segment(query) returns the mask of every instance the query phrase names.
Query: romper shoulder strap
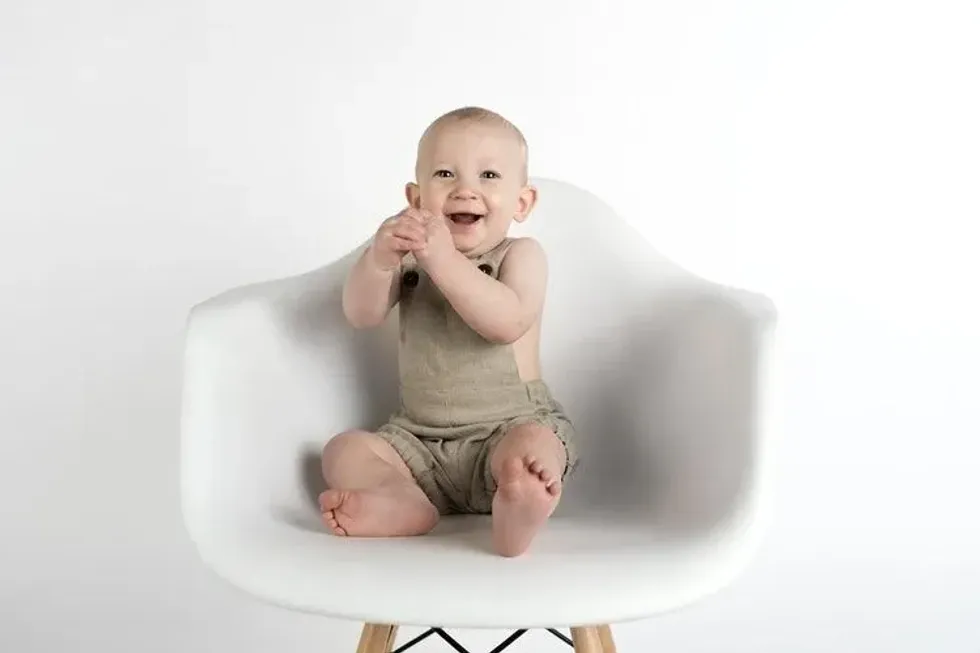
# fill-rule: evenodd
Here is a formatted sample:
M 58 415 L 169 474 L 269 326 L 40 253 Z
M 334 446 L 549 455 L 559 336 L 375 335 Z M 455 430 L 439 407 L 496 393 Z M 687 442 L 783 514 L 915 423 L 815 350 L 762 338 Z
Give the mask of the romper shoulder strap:
M 489 251 L 482 255 L 476 258 L 476 262 L 481 270 L 495 278 L 499 277 L 499 272 L 502 262 L 514 240 L 513 238 L 505 238 L 502 242 Z

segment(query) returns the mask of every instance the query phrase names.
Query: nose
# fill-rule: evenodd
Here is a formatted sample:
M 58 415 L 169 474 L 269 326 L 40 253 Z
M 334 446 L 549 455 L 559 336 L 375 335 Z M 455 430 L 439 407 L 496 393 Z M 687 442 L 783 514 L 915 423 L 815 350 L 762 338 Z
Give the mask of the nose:
M 452 190 L 451 195 L 452 199 L 467 200 L 477 199 L 478 195 L 471 184 L 467 180 L 460 178 L 458 182 Z

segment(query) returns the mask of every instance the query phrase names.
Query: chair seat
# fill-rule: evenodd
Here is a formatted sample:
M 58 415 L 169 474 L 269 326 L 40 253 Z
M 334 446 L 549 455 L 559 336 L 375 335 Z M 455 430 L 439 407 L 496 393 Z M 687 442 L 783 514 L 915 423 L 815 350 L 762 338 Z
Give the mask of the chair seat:
M 211 542 L 197 542 L 204 558 L 221 575 L 243 591 L 289 609 L 367 622 L 462 628 L 522 628 L 564 626 L 625 621 L 687 605 L 725 585 L 744 566 L 752 548 L 750 539 L 732 530 L 712 536 L 687 537 L 652 528 L 634 515 L 597 514 L 553 518 L 533 545 L 533 554 L 515 558 L 498 557 L 490 551 L 491 520 L 482 516 L 445 516 L 435 530 L 425 536 L 400 538 L 343 538 L 326 533 L 315 514 L 263 520 L 212 531 Z

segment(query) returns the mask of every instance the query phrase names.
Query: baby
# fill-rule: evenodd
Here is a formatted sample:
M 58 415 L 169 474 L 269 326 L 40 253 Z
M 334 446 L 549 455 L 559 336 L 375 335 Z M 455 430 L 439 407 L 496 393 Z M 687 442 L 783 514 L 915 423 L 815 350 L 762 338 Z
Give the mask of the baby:
M 537 192 L 528 182 L 526 141 L 516 126 L 490 110 L 468 107 L 445 114 L 430 125 L 419 142 L 414 183 L 406 184 L 407 208 L 382 223 L 372 241 L 350 271 L 343 293 L 343 311 L 354 328 L 381 326 L 396 302 L 399 306 L 400 407 L 377 432 L 349 431 L 332 437 L 322 452 L 322 472 L 328 488 L 319 499 L 325 525 L 336 535 L 372 537 L 421 535 L 430 531 L 443 514 L 492 514 L 492 546 L 502 556 L 521 556 L 557 506 L 566 474 L 577 464 L 573 426 L 541 377 L 539 357 L 540 324 L 547 283 L 547 259 L 538 241 L 507 236 L 512 220 L 524 222 L 536 204 Z

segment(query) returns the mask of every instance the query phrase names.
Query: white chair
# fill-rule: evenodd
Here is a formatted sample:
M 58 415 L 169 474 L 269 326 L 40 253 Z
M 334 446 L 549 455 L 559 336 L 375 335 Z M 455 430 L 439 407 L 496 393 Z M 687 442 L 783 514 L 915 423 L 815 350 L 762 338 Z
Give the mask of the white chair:
M 626 223 L 590 193 L 556 181 L 538 180 L 540 203 L 529 221 L 513 233 L 537 236 L 548 251 L 551 274 L 543 328 L 544 377 L 578 426 L 583 462 L 566 485 L 561 505 L 528 553 L 518 558 L 500 558 L 490 551 L 490 517 L 445 517 L 433 533 L 416 538 L 361 539 L 330 536 L 321 524 L 315 496 L 322 490 L 318 455 L 329 436 L 353 427 L 371 428 L 386 419 L 396 399 L 396 313 L 380 331 L 356 331 L 345 324 L 339 299 L 344 278 L 358 252 L 307 274 L 230 290 L 193 308 L 187 325 L 182 430 L 182 499 L 186 527 L 204 562 L 221 578 L 260 599 L 285 608 L 365 622 L 359 653 L 390 652 L 398 624 L 424 626 L 454 644 L 444 628 L 518 628 L 503 646 L 530 628 L 548 628 L 583 652 L 614 651 L 608 624 L 648 617 L 687 605 L 728 585 L 747 564 L 764 530 L 767 480 L 769 362 L 775 311 L 767 297 L 707 282 L 661 257 Z M 564 638 L 557 627 L 571 627 L 572 639 Z

